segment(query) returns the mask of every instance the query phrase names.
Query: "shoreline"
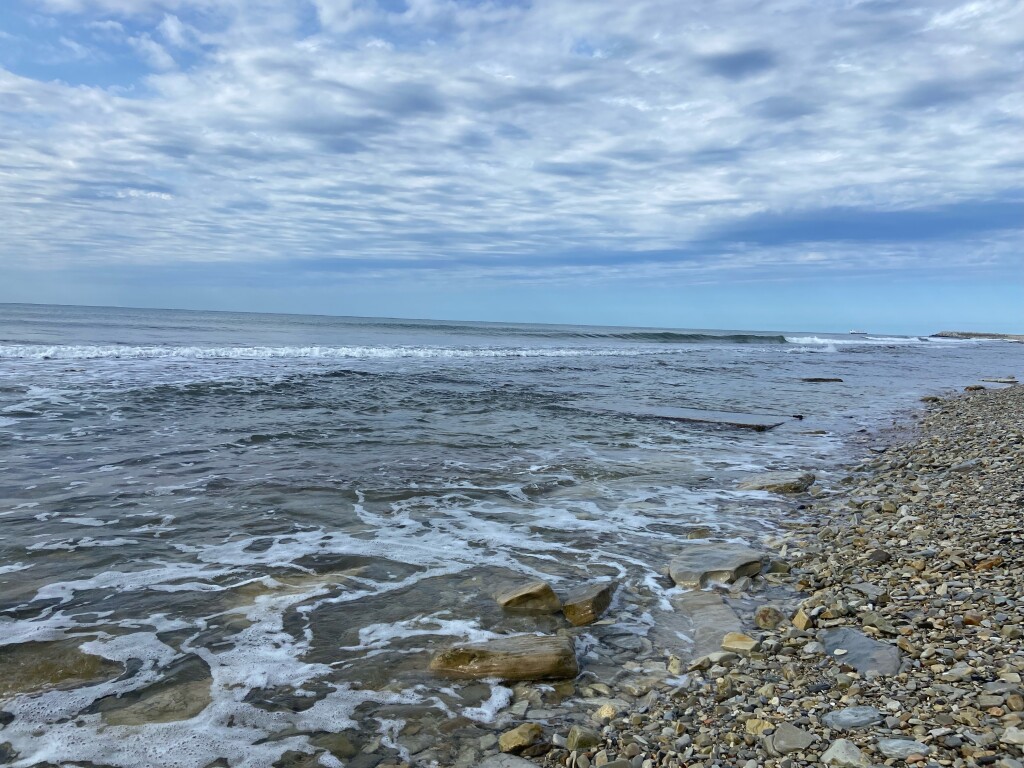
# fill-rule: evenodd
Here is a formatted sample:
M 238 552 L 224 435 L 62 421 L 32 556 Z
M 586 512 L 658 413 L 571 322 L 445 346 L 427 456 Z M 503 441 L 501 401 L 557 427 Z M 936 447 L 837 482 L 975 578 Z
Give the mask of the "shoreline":
M 654 768 L 658 766 L 771 766 L 824 765 L 1024 766 L 1024 641 L 1024 605 L 1020 604 L 1024 579 L 1017 554 L 1024 539 L 1016 514 L 1024 500 L 1024 483 L 1014 470 L 1024 464 L 1024 387 L 1009 387 L 933 400 L 921 418 L 906 416 L 885 432 L 893 443 L 857 465 L 828 492 L 790 497 L 809 506 L 804 521 L 780 523 L 789 530 L 770 540 L 766 572 L 744 591 L 728 587 L 729 601 L 758 603 L 756 612 L 743 611 L 742 638 L 728 637 L 727 649 L 684 662 L 669 658 L 664 679 L 616 706 L 615 686 L 608 687 L 605 705 L 584 697 L 590 721 L 552 734 L 522 753 L 543 756 L 544 764 L 582 768 Z M 531 762 L 503 754 L 480 763 L 491 768 L 525 766 Z

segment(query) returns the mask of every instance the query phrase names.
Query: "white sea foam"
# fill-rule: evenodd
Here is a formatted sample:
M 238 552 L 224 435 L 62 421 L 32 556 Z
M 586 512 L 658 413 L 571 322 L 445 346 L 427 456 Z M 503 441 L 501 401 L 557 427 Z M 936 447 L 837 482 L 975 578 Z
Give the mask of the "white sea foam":
M 830 338 L 814 336 L 794 336 L 785 336 L 787 343 L 802 345 L 829 346 L 921 346 L 932 343 L 917 337 L 881 336 L 852 336 L 848 338 Z
M 138 540 L 118 537 L 107 539 L 95 539 L 91 537 L 84 537 L 79 539 L 67 539 L 30 545 L 26 549 L 32 551 L 42 550 L 59 551 L 74 551 L 81 548 L 110 547 L 118 547 L 138 544 Z M 0 567 L 0 573 L 4 572 Z
M 131 572 L 107 571 L 87 579 L 52 583 L 44 586 L 38 590 L 33 600 L 58 599 L 63 603 L 70 601 L 77 592 L 92 590 L 114 590 L 125 592 L 144 590 L 157 585 L 192 577 L 201 577 L 209 579 L 231 573 L 233 569 L 223 568 L 210 568 L 206 566 L 187 563 L 174 563 L 146 570 Z
M 201 360 L 224 359 L 247 359 L 251 360 L 308 358 L 329 360 L 337 359 L 442 358 L 583 357 L 618 355 L 633 356 L 671 353 L 673 350 L 655 346 L 637 347 L 489 347 L 385 346 L 247 346 L 225 347 L 175 346 L 62 345 L 9 345 L 0 345 L 0 359 L 62 360 L 133 359 L 180 359 Z
M 32 565 L 20 563 L 12 563 L 14 564 L 0 565 L 0 575 L 13 572 L 21 571 L 29 569 Z
M 67 615 L 62 611 L 57 611 L 50 615 L 34 619 L 12 619 L 5 616 L 0 616 L 0 647 L 8 645 L 16 645 L 28 642 L 43 642 L 64 638 L 66 630 L 78 627 L 78 623 L 74 617 Z
M 466 718 L 483 723 L 493 723 L 498 714 L 510 704 L 513 696 L 513 689 L 500 685 L 498 681 L 489 679 L 484 681 L 491 685 L 491 693 L 488 699 L 481 703 L 478 707 L 464 708 L 461 713 Z
M 497 638 L 497 634 L 481 629 L 477 621 L 440 618 L 443 614 L 430 615 L 397 622 L 369 624 L 359 630 L 359 645 L 340 648 L 347 651 L 378 650 L 390 646 L 394 640 L 413 637 L 430 636 L 441 636 L 458 637 L 470 642 L 478 642 Z
M 58 520 L 58 522 L 93 527 L 101 527 L 115 523 L 117 521 L 105 521 L 90 517 L 78 516 L 80 517 L 65 517 Z

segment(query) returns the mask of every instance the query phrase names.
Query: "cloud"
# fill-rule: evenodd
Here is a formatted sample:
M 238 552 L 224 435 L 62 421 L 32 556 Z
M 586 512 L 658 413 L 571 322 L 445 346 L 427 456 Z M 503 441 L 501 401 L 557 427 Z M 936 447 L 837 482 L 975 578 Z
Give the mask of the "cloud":
M 159 70 L 170 70 L 175 68 L 176 64 L 174 58 L 168 53 L 164 47 L 154 40 L 147 33 L 136 37 L 129 37 L 127 41 L 152 68 Z
M 1014 30 L 1024 27 L 1024 9 L 1002 0 L 823 4 L 726 0 L 692 9 L 664 0 L 625 3 L 318 0 L 314 4 L 258 0 L 44 0 L 41 25 L 19 27 L 19 43 L 0 52 L 0 213 L 7 224 L 0 259 L 40 265 L 175 265 L 206 262 L 295 266 L 326 264 L 337 273 L 397 277 L 419 271 L 442 279 L 553 280 L 740 274 L 781 275 L 797 269 L 957 269 L 981 262 L 1010 272 L 1019 258 L 1018 194 L 1024 107 L 1014 88 L 1024 74 Z M 73 64 L 53 62 L 62 37 L 95 52 Z

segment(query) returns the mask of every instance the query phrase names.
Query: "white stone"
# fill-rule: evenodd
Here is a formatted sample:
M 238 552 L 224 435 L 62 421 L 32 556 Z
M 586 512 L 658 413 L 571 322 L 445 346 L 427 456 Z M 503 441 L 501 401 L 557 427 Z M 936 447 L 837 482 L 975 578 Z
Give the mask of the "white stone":
M 852 741 L 845 739 L 837 739 L 821 757 L 821 762 L 828 766 L 835 766 L 839 768 L 866 768 L 871 765 L 870 761 Z

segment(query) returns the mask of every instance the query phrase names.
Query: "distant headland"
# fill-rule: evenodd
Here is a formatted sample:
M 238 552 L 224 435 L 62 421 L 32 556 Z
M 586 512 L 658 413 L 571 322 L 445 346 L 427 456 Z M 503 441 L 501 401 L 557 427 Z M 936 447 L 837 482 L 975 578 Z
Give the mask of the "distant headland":
M 968 339 L 991 339 L 1024 342 L 1024 334 L 987 333 L 983 332 L 947 331 L 941 331 L 932 335 L 933 338 Z

